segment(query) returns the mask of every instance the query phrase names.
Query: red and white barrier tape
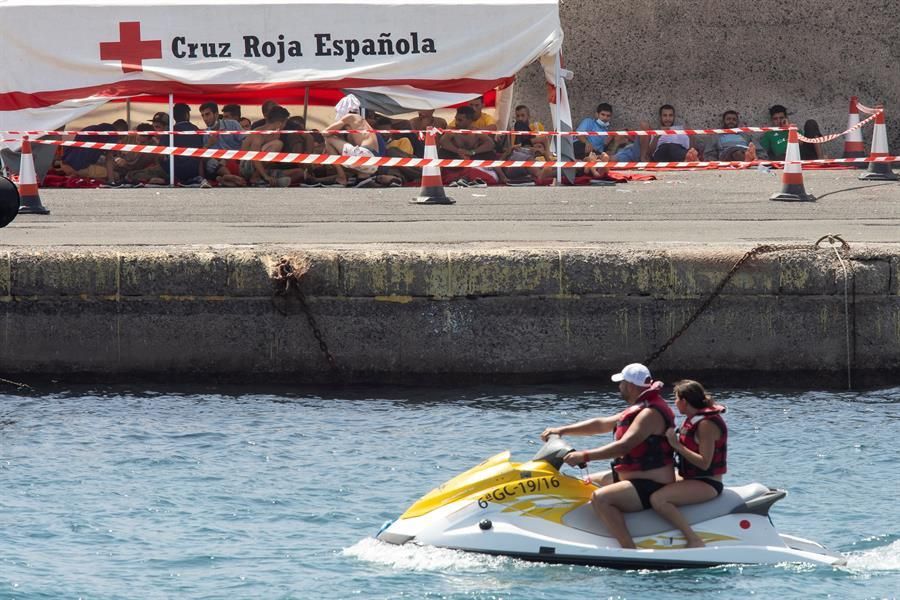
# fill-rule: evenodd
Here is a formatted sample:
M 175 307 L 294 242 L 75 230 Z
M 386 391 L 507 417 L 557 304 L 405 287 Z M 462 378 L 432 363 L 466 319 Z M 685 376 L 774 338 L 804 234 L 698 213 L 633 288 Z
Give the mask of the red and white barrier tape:
M 859 111 L 868 114 L 873 115 L 883 109 L 873 108 L 865 106 L 857 102 L 856 106 Z
M 194 131 L 31 131 L 0 131 L 1 136 L 112 136 L 139 135 L 148 136 L 171 135 L 249 135 L 312 134 L 364 134 L 368 133 L 391 134 L 424 134 L 426 130 L 390 129 L 382 130 L 339 130 L 331 131 L 309 130 L 259 130 L 215 131 L 200 130 Z M 770 131 L 788 131 L 789 127 L 762 126 L 752 127 L 701 129 L 663 129 L 641 130 L 591 131 L 569 131 L 563 132 L 539 131 L 457 129 L 447 129 L 433 128 L 436 134 L 449 133 L 530 136 L 617 136 L 688 135 L 704 135 L 746 133 L 762 133 Z
M 530 136 L 618 136 L 622 137 L 672 135 L 710 135 L 752 133 L 763 133 L 771 131 L 788 131 L 791 127 L 762 126 L 756 127 L 693 129 L 616 130 L 612 131 L 570 131 L 564 132 L 466 129 L 433 129 L 438 134 L 445 133 Z M 265 130 L 209 131 L 205 130 L 175 131 L 35 131 L 0 131 L 1 136 L 114 136 L 119 137 L 127 135 L 157 136 L 162 135 L 271 135 L 294 134 L 359 134 L 374 133 L 391 135 L 396 134 L 407 134 L 422 135 L 425 130 L 393 129 L 377 130 L 344 130 L 327 132 L 316 130 Z M 856 126 L 843 132 L 817 138 L 805 138 L 801 136 L 801 141 L 809 143 L 823 143 L 840 137 L 863 126 L 873 119 L 878 110 L 874 110 L 873 116 L 862 121 Z
M 531 167 L 574 168 L 598 167 L 620 170 L 629 170 L 647 168 L 707 168 L 748 167 L 762 165 L 780 166 L 784 161 L 704 161 L 682 162 L 552 161 L 521 161 L 499 160 L 406 158 L 388 157 L 356 157 L 336 155 L 225 150 L 109 143 L 48 140 L 35 140 L 31 143 L 111 151 L 132 152 L 200 158 L 213 158 L 229 160 L 244 160 L 282 163 L 344 166 L 349 168 L 378 166 L 393 167 L 411 167 L 415 168 L 429 166 L 448 168 L 482 167 L 487 168 Z M 899 156 L 841 159 L 823 159 L 798 161 L 803 164 L 835 164 L 881 162 L 900 162 Z
M 798 133 L 798 137 L 799 141 L 812 144 L 818 144 L 825 143 L 844 136 L 849 133 L 860 129 L 871 121 L 875 120 L 879 111 L 876 111 L 876 113 L 855 125 L 840 133 L 831 134 L 814 138 L 808 138 Z

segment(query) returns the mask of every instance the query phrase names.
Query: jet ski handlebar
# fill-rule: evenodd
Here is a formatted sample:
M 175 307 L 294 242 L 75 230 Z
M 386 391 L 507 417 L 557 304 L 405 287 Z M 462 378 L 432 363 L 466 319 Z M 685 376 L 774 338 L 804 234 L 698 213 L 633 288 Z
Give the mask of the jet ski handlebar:
M 551 465 L 558 470 L 563 466 L 565 456 L 574 451 L 574 448 L 559 436 L 554 434 L 549 436 L 546 442 L 538 451 L 531 460 L 536 461 L 544 461 Z

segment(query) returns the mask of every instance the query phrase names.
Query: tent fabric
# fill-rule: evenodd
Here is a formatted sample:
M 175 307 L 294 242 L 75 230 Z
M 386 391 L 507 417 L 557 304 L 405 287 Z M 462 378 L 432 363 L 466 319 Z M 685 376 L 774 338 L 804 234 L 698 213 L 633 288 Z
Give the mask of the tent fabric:
M 361 97 L 379 98 L 381 104 L 410 109 L 438 108 L 462 102 L 494 88 L 509 85 L 518 71 L 529 63 L 558 53 L 563 39 L 556 0 L 393 0 L 390 4 L 369 0 L 273 0 L 263 3 L 227 0 L 10 0 L 0 3 L 0 22 L 5 24 L 0 49 L 6 68 L 0 71 L 0 130 L 54 129 L 112 99 L 172 93 L 182 99 L 233 93 L 287 94 L 305 87 L 352 90 Z

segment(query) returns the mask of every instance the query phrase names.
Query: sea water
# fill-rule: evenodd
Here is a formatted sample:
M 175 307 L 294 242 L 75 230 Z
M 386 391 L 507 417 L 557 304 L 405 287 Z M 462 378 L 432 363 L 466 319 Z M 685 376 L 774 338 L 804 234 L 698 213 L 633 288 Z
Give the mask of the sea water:
M 450 598 L 469 599 L 746 597 L 884 598 L 900 595 L 900 388 L 848 393 L 711 390 L 729 409 L 729 483 L 758 482 L 787 489 L 790 496 L 774 505 L 771 516 L 780 531 L 816 540 L 847 555 L 848 565 L 837 569 L 804 565 L 736 566 L 662 572 L 618 571 L 591 567 L 547 565 L 439 549 L 384 544 L 373 539 L 380 526 L 430 489 L 497 452 L 510 448 L 515 460 L 527 460 L 540 445 L 538 434 L 546 427 L 619 411 L 623 406 L 611 386 L 482 387 L 453 389 L 381 388 L 255 393 L 251 390 L 69 390 L 0 397 L 0 598 Z M 598 436 L 589 443 L 600 446 L 609 436 Z

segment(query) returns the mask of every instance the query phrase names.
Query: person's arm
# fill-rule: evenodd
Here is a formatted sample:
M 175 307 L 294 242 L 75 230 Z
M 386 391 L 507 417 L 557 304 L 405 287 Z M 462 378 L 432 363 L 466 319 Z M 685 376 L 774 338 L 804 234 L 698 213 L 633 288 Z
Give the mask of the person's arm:
M 348 115 L 326 127 L 323 131 L 338 131 L 346 128 L 349 115 Z
M 699 447 L 699 453 L 690 450 L 684 446 L 678 441 L 678 437 L 672 429 L 666 432 L 667 437 L 675 451 L 697 467 L 702 470 L 707 470 L 711 465 L 714 455 L 716 442 L 721 436 L 721 430 L 713 423 L 707 420 L 703 420 L 698 426 L 696 436 Z
M 438 145 L 443 149 L 454 154 L 460 155 L 464 152 L 455 144 L 455 134 L 445 134 L 441 135 L 438 141 Z
M 495 147 L 494 141 L 488 136 L 484 134 L 478 134 L 479 143 L 472 151 L 472 155 L 493 151 Z
M 565 426 L 557 427 L 551 427 L 544 430 L 541 435 L 541 440 L 546 441 L 549 436 L 554 435 L 573 435 L 578 436 L 595 435 L 612 432 L 620 416 L 619 414 L 608 417 L 602 417 L 586 420 Z
M 663 425 L 662 417 L 657 410 L 644 410 L 637 416 L 621 439 L 598 448 L 569 453 L 565 458 L 566 463 L 572 465 L 580 464 L 594 460 L 600 460 L 616 458 L 626 454 L 645 440 Z

